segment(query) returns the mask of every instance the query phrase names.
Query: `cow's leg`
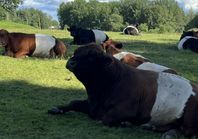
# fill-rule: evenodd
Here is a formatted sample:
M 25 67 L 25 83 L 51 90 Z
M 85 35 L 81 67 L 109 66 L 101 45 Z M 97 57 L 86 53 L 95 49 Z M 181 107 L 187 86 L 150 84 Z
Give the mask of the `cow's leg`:
M 87 100 L 73 100 L 75 101 L 71 101 L 68 105 L 62 106 L 58 106 L 53 108 L 49 110 L 48 111 L 49 114 L 57 115 L 58 114 L 64 114 L 65 112 L 72 111 L 82 112 L 88 114 L 89 114 L 89 105 Z
M 14 53 L 10 51 L 7 51 L 3 54 L 6 56 L 14 57 Z
M 127 102 L 124 103 L 126 104 L 122 104 L 115 107 L 111 109 L 106 113 L 104 115 L 102 118 L 102 121 L 104 125 L 111 126 L 120 126 L 122 122 L 126 122 L 127 121 L 132 122 L 131 118 L 132 120 L 133 118 L 135 122 L 136 121 L 136 117 L 135 119 L 138 110 L 136 105 L 131 106 L 130 104 L 129 106 Z M 144 120 L 145 119 L 141 120 L 144 121 Z
M 23 50 L 21 50 L 16 53 L 14 55 L 15 58 L 23 58 L 27 57 L 28 52 Z

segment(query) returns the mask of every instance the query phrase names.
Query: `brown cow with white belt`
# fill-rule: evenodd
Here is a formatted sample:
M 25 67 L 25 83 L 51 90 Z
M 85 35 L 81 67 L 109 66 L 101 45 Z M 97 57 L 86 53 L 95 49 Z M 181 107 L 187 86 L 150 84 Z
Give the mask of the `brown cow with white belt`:
M 121 51 L 121 49 L 117 47 L 117 42 L 110 40 L 111 41 L 107 40 L 109 41 L 104 42 L 101 46 L 107 54 L 109 54 L 113 56 L 117 59 L 124 63 L 129 65 L 133 67 L 136 67 L 137 69 L 150 70 L 158 72 L 166 72 L 174 74 L 176 74 L 178 73 L 174 70 L 170 68 L 166 67 L 165 66 L 150 62 L 150 60 L 142 56 L 131 52 L 127 52 Z
M 59 40 L 52 36 L 43 34 L 35 34 L 15 33 L 10 33 L 6 30 L 2 29 L 0 31 L 0 46 L 5 48 L 5 55 L 17 58 L 23 58 L 27 56 L 49 57 L 53 57 L 56 56 L 60 57 L 64 57 L 67 49 L 63 42 Z
M 91 44 L 86 46 L 80 47 L 74 52 L 74 56 L 69 59 L 66 66 L 69 70 L 73 72 L 76 77 L 82 82 L 86 89 L 88 98 L 84 100 L 76 100 L 69 103 L 68 105 L 55 107 L 48 111 L 51 114 L 62 114 L 71 111 L 76 111 L 88 114 L 92 119 L 101 120 L 105 126 L 117 126 L 126 121 L 137 125 L 148 124 L 158 128 L 162 131 L 165 132 L 163 138 L 166 139 L 170 139 L 170 136 L 178 136 L 176 130 L 180 131 L 183 135 L 190 137 L 198 133 L 198 87 L 194 85 L 188 80 L 180 76 L 174 74 L 136 69 L 121 62 L 115 58 L 105 53 L 101 48 L 93 44 Z

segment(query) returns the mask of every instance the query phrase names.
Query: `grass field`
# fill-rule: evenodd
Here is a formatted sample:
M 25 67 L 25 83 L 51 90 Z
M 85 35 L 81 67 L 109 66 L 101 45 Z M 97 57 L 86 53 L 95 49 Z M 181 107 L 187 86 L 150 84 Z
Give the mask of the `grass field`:
M 88 118 L 85 114 L 74 112 L 70 112 L 60 116 L 47 115 L 47 110 L 54 106 L 68 103 L 72 100 L 77 99 L 82 99 L 86 98 L 86 92 L 83 86 L 75 77 L 72 73 L 65 68 L 65 66 L 67 59 L 63 60 L 55 59 L 42 59 L 29 57 L 24 59 L 16 59 L 0 55 L 0 135 L 0 139 L 160 139 L 161 134 L 143 130 L 139 127 L 133 126 L 125 128 L 110 128 Z M 152 61 L 175 69 L 183 76 L 198 84 L 198 55 L 190 51 L 179 52 L 177 49 L 177 44 L 180 34 L 143 34 L 139 36 L 131 36 L 123 35 L 117 32 L 106 32 L 111 38 L 123 42 L 125 51 L 132 51 L 148 58 Z M 2 26 L 0 21 L 0 28 L 4 28 L 10 31 L 17 31 L 29 33 L 44 33 L 53 35 L 62 40 L 67 44 L 72 40 L 68 32 L 59 30 L 41 30 L 28 27 L 18 27 L 18 25 L 8 26 Z M 70 57 L 77 46 L 68 46 L 68 57 Z M 71 77 L 70 81 L 66 80 Z M 1 48 L 0 51 L 4 51 Z

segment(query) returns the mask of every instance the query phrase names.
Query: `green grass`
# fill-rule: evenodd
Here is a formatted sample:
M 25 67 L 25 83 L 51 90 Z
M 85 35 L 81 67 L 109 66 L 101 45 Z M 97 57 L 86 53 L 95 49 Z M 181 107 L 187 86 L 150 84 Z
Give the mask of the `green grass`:
M 4 28 L 9 29 L 17 29 L 15 28 L 20 29 L 36 29 L 34 27 L 27 25 L 22 24 L 9 21 L 0 20 L 0 29 Z
M 78 81 L 72 73 L 64 68 L 67 60 L 51 59 L 42 59 L 29 57 L 24 59 L 16 59 L 0 55 L 0 124 L 0 139 L 48 139 L 119 139 L 160 139 L 161 134 L 143 130 L 139 127 L 133 126 L 126 128 L 110 128 L 103 125 L 102 123 L 91 120 L 87 115 L 75 112 L 70 112 L 60 116 L 47 115 L 47 110 L 54 106 L 68 103 L 72 100 L 77 99 L 82 99 L 86 98 L 86 92 L 83 85 Z M 198 84 L 198 74 L 197 70 L 198 64 L 198 55 L 190 51 L 179 52 L 176 47 L 178 42 L 179 34 L 143 34 L 140 36 L 129 36 L 114 32 L 106 32 L 113 39 L 123 42 L 125 50 L 135 52 L 148 58 L 152 61 L 175 69 L 183 76 Z M 42 33 L 54 35 L 62 40 L 67 44 L 72 41 L 68 32 L 59 30 L 45 30 L 33 29 L 9 28 L 9 31 L 17 31 L 29 33 Z M 68 56 L 71 56 L 74 50 L 78 46 L 68 46 Z M 71 77 L 71 80 L 66 80 Z

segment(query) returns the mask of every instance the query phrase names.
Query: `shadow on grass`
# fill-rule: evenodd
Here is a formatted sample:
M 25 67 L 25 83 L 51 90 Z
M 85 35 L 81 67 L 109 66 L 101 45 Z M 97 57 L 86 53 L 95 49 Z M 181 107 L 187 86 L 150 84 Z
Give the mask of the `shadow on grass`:
M 11 138 L 20 139 L 25 137 L 29 139 L 38 138 L 44 138 L 48 139 L 61 138 L 68 139 L 72 138 L 79 139 L 91 138 L 100 139 L 117 139 L 124 138 L 129 139 L 137 137 L 141 139 L 155 139 L 159 138 L 159 134 L 155 134 L 152 132 L 146 131 L 136 127 L 126 128 L 111 128 L 104 126 L 99 122 L 91 120 L 87 115 L 80 113 L 74 112 L 70 112 L 63 115 L 53 116 L 47 114 L 47 110 L 54 106 L 67 103 L 72 100 L 77 99 L 82 99 L 86 98 L 85 90 L 76 89 L 70 88 L 66 88 L 46 87 L 38 85 L 31 84 L 25 81 L 15 80 L 11 81 L 0 81 L 0 121 L 1 125 L 0 132 L 0 138 Z

